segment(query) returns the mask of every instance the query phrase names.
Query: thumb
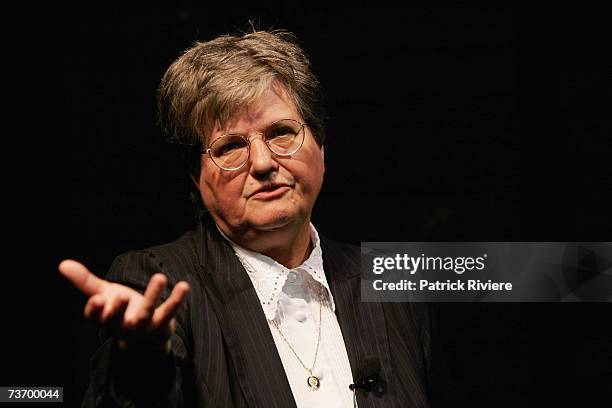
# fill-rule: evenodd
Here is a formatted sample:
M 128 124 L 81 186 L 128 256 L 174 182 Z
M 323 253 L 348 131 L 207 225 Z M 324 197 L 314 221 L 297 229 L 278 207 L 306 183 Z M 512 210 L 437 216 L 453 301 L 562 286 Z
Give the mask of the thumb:
M 65 277 L 76 287 L 82 292 L 89 297 L 101 291 L 104 281 L 93 274 L 82 264 L 74 260 L 66 259 L 59 264 L 58 269 L 63 276 Z

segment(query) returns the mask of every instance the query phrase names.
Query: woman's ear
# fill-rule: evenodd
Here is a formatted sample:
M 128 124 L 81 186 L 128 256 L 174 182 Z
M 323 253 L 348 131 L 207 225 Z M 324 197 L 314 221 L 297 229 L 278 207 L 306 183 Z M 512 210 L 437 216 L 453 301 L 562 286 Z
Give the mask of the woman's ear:
M 321 154 L 323 161 L 323 170 L 325 173 L 325 165 L 324 150 L 324 146 L 321 146 Z

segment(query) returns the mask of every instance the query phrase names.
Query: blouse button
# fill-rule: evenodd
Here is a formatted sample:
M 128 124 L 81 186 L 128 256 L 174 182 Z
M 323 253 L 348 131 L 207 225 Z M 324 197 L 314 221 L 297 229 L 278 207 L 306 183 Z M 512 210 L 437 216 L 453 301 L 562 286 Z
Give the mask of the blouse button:
M 287 281 L 291 283 L 293 283 L 295 282 L 297 278 L 297 274 L 296 273 L 292 271 L 287 276 Z
M 302 323 L 306 321 L 307 320 L 307 316 L 305 312 L 301 311 L 297 311 L 294 316 L 297 321 Z

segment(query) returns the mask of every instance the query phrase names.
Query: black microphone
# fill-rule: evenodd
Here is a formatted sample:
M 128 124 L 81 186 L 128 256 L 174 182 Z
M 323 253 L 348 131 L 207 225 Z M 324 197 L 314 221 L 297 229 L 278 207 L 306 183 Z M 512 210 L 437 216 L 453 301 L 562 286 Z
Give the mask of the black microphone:
M 379 397 L 383 395 L 386 389 L 386 383 L 380 376 L 380 363 L 375 357 L 366 357 L 363 361 L 362 369 L 358 371 L 360 375 L 358 377 L 354 382 L 355 383 L 349 385 L 349 389 L 355 392 L 355 391 L 359 389 L 365 392 L 372 392 L 375 396 Z

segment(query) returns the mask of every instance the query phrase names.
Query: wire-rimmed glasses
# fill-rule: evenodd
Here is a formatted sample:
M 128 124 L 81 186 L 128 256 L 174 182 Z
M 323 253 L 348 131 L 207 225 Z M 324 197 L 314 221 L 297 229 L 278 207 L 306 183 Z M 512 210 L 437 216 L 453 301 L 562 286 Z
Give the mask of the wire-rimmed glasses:
M 237 134 L 225 134 L 214 140 L 207 149 L 203 150 L 201 154 L 208 154 L 216 165 L 222 169 L 230 171 L 240 169 L 248 162 L 250 153 L 250 140 L 247 135 Z M 282 119 L 272 123 L 261 132 L 264 141 L 272 153 L 279 156 L 289 156 L 296 153 L 301 147 L 305 138 L 305 124 L 292 119 Z

